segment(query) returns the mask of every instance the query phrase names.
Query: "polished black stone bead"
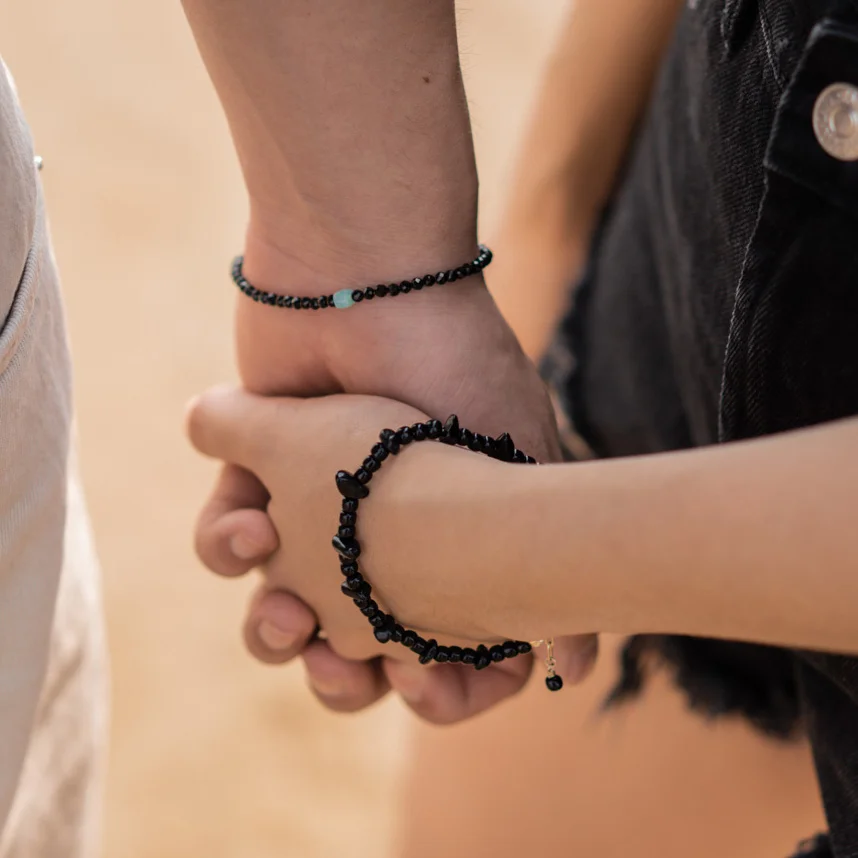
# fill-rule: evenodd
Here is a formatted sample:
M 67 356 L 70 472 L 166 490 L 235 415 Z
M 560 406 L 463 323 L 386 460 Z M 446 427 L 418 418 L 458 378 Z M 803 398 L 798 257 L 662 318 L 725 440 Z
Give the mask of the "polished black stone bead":
M 514 641 L 506 641 L 502 646 L 505 658 L 512 658 L 516 657 L 519 653 L 518 649 Z
M 436 279 L 435 275 L 429 275 L 423 276 L 422 281 L 422 285 L 425 287 L 430 287 L 436 283 Z
M 420 423 L 416 423 L 411 426 L 411 432 L 412 436 L 415 441 L 421 441 L 425 440 L 427 436 L 426 431 L 424 424 Z
M 315 310 L 318 310 L 320 306 L 318 298 L 312 298 L 311 301 L 311 308 Z
M 356 476 L 346 471 L 338 471 L 336 475 L 336 484 L 340 493 L 344 498 L 351 499 L 361 499 L 369 496 L 369 491 Z
M 312 302 L 309 297 L 305 297 L 301 299 L 301 307 L 304 309 L 310 309 Z
M 392 637 L 394 642 L 399 643 L 403 641 L 405 633 L 404 627 L 400 624 L 396 623 L 393 628 L 393 632 Z
M 416 278 L 411 281 L 411 288 L 418 291 L 423 289 L 423 278 Z
M 367 287 L 364 291 L 364 296 L 368 301 L 374 298 L 376 293 L 374 287 Z
M 445 663 L 449 661 L 450 652 L 448 648 L 444 646 L 439 645 L 435 654 L 435 661 L 438 663 Z
M 405 294 L 409 293 L 412 288 L 411 282 L 407 281 L 402 281 L 400 284 L 400 291 Z
M 341 539 L 345 540 L 349 540 L 355 538 L 355 528 L 351 526 L 340 526 L 338 530 L 338 535 Z
M 364 580 L 359 589 L 359 593 L 366 596 L 370 596 L 372 591 L 372 587 L 368 582 Z
M 474 273 L 474 269 L 471 263 L 465 263 L 461 268 L 463 278 L 464 277 L 468 277 Z
M 515 453 L 515 446 L 513 441 L 508 433 L 504 433 L 496 439 L 495 446 L 496 456 L 503 461 L 512 461 Z
M 370 481 L 372 477 L 372 474 L 362 467 L 356 471 L 354 475 L 355 479 L 357 479 L 359 483 L 364 484 Z
M 527 463 L 530 464 L 536 464 L 537 460 L 533 457 L 528 455 L 526 459 Z
M 523 451 L 516 449 L 514 455 L 513 461 L 517 463 L 527 463 L 527 456 Z
M 443 425 L 442 436 L 443 437 L 452 441 L 458 441 L 460 436 L 460 429 L 457 415 L 451 414 Z
M 435 282 L 440 285 L 442 285 L 448 281 L 448 277 L 446 272 L 440 272 L 435 275 Z
M 389 429 L 384 429 L 380 435 L 380 439 L 383 446 L 387 449 L 389 453 L 396 454 L 400 451 L 400 443 L 395 432 Z
M 447 272 L 447 279 L 449 283 L 456 282 L 459 278 L 458 269 L 452 269 Z
M 379 284 L 379 285 L 375 287 L 375 294 L 379 297 L 384 297 L 388 295 L 389 291 L 389 287 L 383 284 Z
M 322 308 L 327 308 L 328 304 L 328 300 L 327 296 L 323 296 L 318 299 L 319 307 Z
M 284 298 L 284 302 L 283 306 L 287 308 L 291 308 L 293 304 L 294 299 L 290 296 L 285 296 Z
M 427 641 L 421 637 L 417 636 L 410 648 L 416 654 L 421 655 L 425 650 L 427 645 Z
M 354 596 L 353 600 L 355 605 L 361 610 L 370 603 L 370 599 L 366 594 L 359 593 Z
M 358 573 L 358 565 L 356 562 L 340 557 L 341 568 L 341 572 L 347 577 Z
M 401 427 L 396 433 L 399 440 L 402 445 L 406 445 L 411 443 L 413 439 L 410 427 Z
M 484 669 L 490 665 L 491 661 L 491 657 L 488 650 L 484 645 L 480 645 L 477 649 L 476 654 L 475 668 L 478 670 Z
M 391 641 L 393 634 L 392 630 L 386 626 L 382 626 L 375 629 L 374 636 L 379 643 L 385 644 Z
M 459 443 L 464 446 L 470 447 L 474 439 L 474 435 L 472 431 L 466 428 L 461 428 L 459 435 Z
M 485 435 L 477 435 L 480 446 L 480 451 L 488 455 L 492 455 L 494 451 L 494 443 L 493 439 Z
M 355 498 L 348 498 L 343 501 L 342 505 L 342 509 L 343 513 L 355 513 L 358 508 L 358 500 Z
M 360 595 L 360 593 L 352 590 L 348 585 L 346 581 L 341 584 L 341 592 L 350 599 L 354 599 L 355 597 Z
M 369 624 L 375 628 L 380 628 L 386 625 L 388 619 L 387 615 L 380 611 L 379 611 L 369 618 Z
M 353 291 L 351 296 L 353 301 L 356 303 L 358 303 L 364 299 L 363 290 L 357 289 Z
M 389 455 L 389 451 L 380 443 L 373 446 L 371 450 L 371 456 L 379 463 L 383 462 Z
M 524 655 L 529 653 L 532 651 L 532 647 L 530 643 L 523 641 L 521 641 L 516 643 L 517 649 L 519 654 Z
M 477 655 L 475 650 L 471 648 L 465 648 L 462 653 L 461 660 L 462 663 L 468 665 L 474 665 L 476 661 Z
M 443 427 L 440 421 L 436 419 L 431 419 L 426 424 L 427 437 L 434 440 L 440 438 L 443 431 Z
M 276 303 L 278 307 L 282 307 L 281 308 L 286 306 L 286 296 L 278 296 Z
M 332 540 L 332 544 L 336 551 L 343 557 L 353 560 L 360 556 L 360 545 L 355 539 L 343 540 L 338 536 L 334 536 Z
M 399 294 L 401 290 L 399 284 L 391 284 L 388 288 L 389 293 L 391 296 L 395 296 Z
M 562 689 L 563 685 L 563 680 L 559 675 L 552 676 L 546 677 L 546 685 L 550 691 L 558 691 Z
M 374 600 L 368 599 L 367 604 L 361 607 L 361 613 L 368 618 L 372 617 L 377 613 L 379 609 L 377 604 Z
M 462 279 L 467 276 L 465 270 L 464 266 L 461 266 L 455 270 L 457 280 L 458 279 Z
M 475 452 L 480 452 L 482 448 L 482 444 L 479 435 L 475 433 L 469 440 L 468 445 L 469 449 Z
M 343 584 L 343 587 L 348 589 L 352 594 L 361 590 L 361 587 L 364 581 L 361 575 L 356 573 L 355 575 L 349 576 Z
M 375 459 L 371 455 L 363 461 L 362 466 L 363 469 L 370 473 L 374 473 L 376 471 L 380 468 L 380 463 Z
M 426 642 L 426 646 L 419 660 L 423 665 L 433 661 L 438 650 L 437 640 L 431 639 Z
M 492 661 L 497 663 L 504 660 L 505 656 L 504 650 L 502 645 L 493 645 L 489 651 L 489 655 Z
M 356 515 L 353 513 L 341 513 L 339 520 L 340 524 L 344 526 L 354 527 L 356 523 Z
M 460 663 L 462 661 L 463 651 L 461 647 L 455 646 L 451 646 L 448 648 L 449 652 L 449 662 L 452 664 Z
M 293 300 L 292 309 L 297 310 L 302 309 L 302 299 L 296 296 Z

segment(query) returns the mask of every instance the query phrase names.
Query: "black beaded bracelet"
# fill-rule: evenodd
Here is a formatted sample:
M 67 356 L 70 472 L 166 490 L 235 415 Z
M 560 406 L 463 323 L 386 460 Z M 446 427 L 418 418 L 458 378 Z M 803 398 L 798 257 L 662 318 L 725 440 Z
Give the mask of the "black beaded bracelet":
M 479 253 L 476 258 L 456 268 L 403 281 L 399 283 L 383 284 L 356 289 L 346 288 L 329 295 L 316 297 L 302 297 L 278 294 L 256 288 L 243 275 L 243 256 L 238 256 L 234 259 L 232 269 L 232 278 L 237 287 L 246 295 L 256 302 L 278 307 L 297 310 L 304 309 L 316 310 L 330 308 L 345 309 L 363 301 L 417 291 L 437 285 L 452 283 L 468 277 L 481 271 L 491 263 L 493 255 L 490 249 L 483 245 L 479 245 Z
M 343 499 L 337 534 L 333 538 L 332 543 L 340 558 L 341 570 L 346 578 L 341 587 L 343 593 L 352 600 L 373 628 L 376 639 L 381 643 L 396 642 L 412 650 L 423 664 L 431 662 L 469 665 L 480 671 L 493 663 L 532 652 L 532 644 L 525 641 L 509 641 L 491 646 L 480 645 L 476 648 L 440 645 L 435 639 L 426 640 L 416 632 L 405 628 L 391 615 L 382 611 L 372 597 L 372 588 L 358 569 L 361 546 L 356 534 L 359 504 L 371 494 L 368 484 L 387 458 L 398 454 L 403 447 L 413 442 L 432 440 L 467 448 L 505 462 L 535 464 L 536 460 L 517 449 L 507 432 L 495 439 L 460 427 L 456 415 L 451 415 L 444 425 L 435 419 L 394 430 L 384 429 L 367 457 L 355 472 L 338 471 L 335 478 L 337 487 Z M 562 678 L 555 673 L 551 641 L 548 641 L 548 673 L 546 684 L 551 691 L 558 691 L 562 686 Z

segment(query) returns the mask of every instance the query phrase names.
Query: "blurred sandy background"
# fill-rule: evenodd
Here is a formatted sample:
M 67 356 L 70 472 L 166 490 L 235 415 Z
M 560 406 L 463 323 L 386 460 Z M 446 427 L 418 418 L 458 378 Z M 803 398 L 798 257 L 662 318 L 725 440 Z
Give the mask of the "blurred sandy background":
M 43 175 L 65 291 L 75 362 L 82 469 L 104 571 L 113 667 L 113 730 L 104 855 L 126 858 L 266 858 L 270 856 L 384 858 L 397 791 L 396 774 L 407 743 L 408 717 L 392 702 L 359 717 L 330 716 L 305 693 L 301 668 L 258 667 L 243 651 L 238 634 L 249 582 L 219 581 L 202 570 L 190 550 L 190 527 L 214 471 L 190 452 L 181 435 L 182 404 L 196 391 L 232 376 L 229 259 L 240 246 L 246 205 L 222 115 L 197 56 L 178 0 L 43 0 L 5 4 L 0 10 L 0 50 L 15 75 L 45 167 Z M 461 10 L 462 39 L 483 187 L 484 234 L 489 234 L 542 58 L 565 3 L 561 0 L 471 0 Z

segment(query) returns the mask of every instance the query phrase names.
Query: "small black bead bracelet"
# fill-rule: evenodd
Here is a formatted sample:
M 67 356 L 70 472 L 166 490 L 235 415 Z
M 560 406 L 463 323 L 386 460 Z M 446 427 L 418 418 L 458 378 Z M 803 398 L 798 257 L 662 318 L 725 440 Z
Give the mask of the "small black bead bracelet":
M 277 294 L 254 287 L 243 275 L 243 256 L 238 256 L 234 259 L 232 269 L 232 278 L 237 287 L 246 295 L 256 302 L 283 308 L 316 310 L 328 308 L 346 309 L 361 301 L 398 295 L 464 279 L 483 270 L 491 263 L 493 255 L 490 249 L 483 245 L 479 245 L 479 253 L 476 258 L 456 268 L 403 281 L 399 283 L 383 284 L 356 289 L 346 288 L 326 296 L 314 297 L 301 297 Z
M 341 570 L 346 578 L 341 587 L 343 593 L 352 600 L 373 628 L 376 639 L 383 644 L 393 641 L 411 649 L 423 664 L 431 662 L 472 665 L 478 671 L 493 663 L 531 652 L 532 643 L 511 640 L 491 646 L 480 645 L 476 649 L 441 645 L 435 639 L 426 640 L 415 631 L 404 628 L 393 616 L 382 611 L 372 597 L 372 587 L 363 577 L 359 568 L 360 544 L 356 535 L 359 503 L 370 495 L 368 484 L 387 458 L 398 454 L 403 447 L 413 442 L 431 440 L 467 448 L 505 462 L 535 464 L 536 460 L 517 449 L 507 432 L 495 439 L 460 427 L 456 415 L 451 415 L 444 425 L 435 419 L 394 430 L 384 429 L 367 457 L 355 472 L 338 471 L 335 478 L 337 487 L 343 499 L 337 534 L 333 538 L 332 543 L 340 558 Z M 547 687 L 554 692 L 562 687 L 562 680 L 554 671 L 553 658 L 549 647 Z

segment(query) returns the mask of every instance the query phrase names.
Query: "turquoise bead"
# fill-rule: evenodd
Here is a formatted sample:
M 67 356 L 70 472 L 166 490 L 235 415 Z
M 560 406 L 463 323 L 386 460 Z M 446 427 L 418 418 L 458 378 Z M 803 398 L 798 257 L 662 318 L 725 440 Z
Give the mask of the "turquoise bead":
M 352 294 L 352 290 L 348 289 L 342 289 L 334 293 L 333 298 L 335 308 L 344 309 L 350 307 L 355 303 Z

